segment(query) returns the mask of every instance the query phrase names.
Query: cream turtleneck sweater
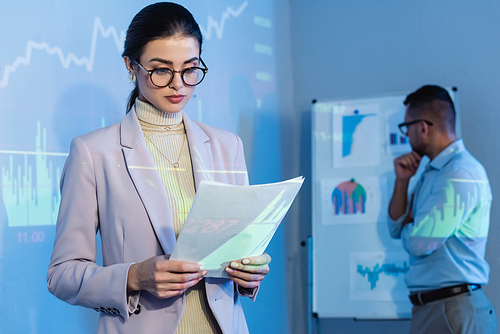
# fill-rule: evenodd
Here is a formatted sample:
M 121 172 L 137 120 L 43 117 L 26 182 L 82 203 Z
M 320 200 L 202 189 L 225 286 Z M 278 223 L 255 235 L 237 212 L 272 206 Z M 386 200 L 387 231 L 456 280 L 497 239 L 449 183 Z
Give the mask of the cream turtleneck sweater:
M 195 188 L 189 149 L 182 116 L 182 111 L 178 113 L 170 113 L 164 112 L 149 104 L 136 99 L 135 110 L 143 131 L 146 143 L 166 190 L 172 215 L 175 234 L 177 239 L 195 196 Z M 222 333 L 208 304 L 205 288 L 204 279 L 193 287 L 187 290 L 185 294 L 186 303 L 184 312 L 176 332 L 178 334 L 207 334 Z

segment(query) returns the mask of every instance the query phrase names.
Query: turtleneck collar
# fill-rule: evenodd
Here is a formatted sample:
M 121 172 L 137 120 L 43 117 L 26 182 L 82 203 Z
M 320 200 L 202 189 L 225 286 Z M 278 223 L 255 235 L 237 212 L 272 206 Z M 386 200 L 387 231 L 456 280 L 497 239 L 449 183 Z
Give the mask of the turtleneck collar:
M 171 113 L 165 112 L 157 108 L 151 104 L 141 101 L 137 98 L 135 101 L 135 111 L 138 118 L 141 121 L 148 124 L 160 126 L 170 126 L 174 127 L 182 122 L 183 111 L 176 113 Z

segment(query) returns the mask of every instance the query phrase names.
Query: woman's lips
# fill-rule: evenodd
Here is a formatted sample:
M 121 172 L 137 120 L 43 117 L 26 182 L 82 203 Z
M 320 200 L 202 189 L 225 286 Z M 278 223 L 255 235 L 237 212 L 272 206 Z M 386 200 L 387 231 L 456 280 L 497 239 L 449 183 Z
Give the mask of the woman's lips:
M 166 99 L 170 102 L 174 104 L 176 104 L 181 103 L 185 96 L 183 95 L 172 95 L 170 96 L 166 96 Z

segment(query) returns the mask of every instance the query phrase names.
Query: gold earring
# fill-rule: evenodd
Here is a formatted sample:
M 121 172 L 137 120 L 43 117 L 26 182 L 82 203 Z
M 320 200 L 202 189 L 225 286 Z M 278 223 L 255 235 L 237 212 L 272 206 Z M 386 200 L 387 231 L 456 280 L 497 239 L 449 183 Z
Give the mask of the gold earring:
M 134 74 L 130 72 L 129 71 L 130 75 L 130 80 L 133 84 L 134 83 L 136 82 L 136 78 L 135 74 Z

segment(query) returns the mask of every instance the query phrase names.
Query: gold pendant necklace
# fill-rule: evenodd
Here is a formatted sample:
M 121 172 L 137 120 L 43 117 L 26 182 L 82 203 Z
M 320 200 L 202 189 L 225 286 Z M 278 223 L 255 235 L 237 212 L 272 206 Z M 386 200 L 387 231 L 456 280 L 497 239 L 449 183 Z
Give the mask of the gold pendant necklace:
M 144 135 L 145 138 L 149 140 L 149 141 L 153 146 L 156 150 L 158 152 L 176 169 L 178 169 L 180 166 L 179 161 L 182 154 L 183 148 L 184 148 L 184 144 L 186 140 L 186 135 L 184 134 L 183 142 L 182 143 L 177 160 L 174 162 L 173 162 L 160 150 L 158 148 L 148 136 Z

